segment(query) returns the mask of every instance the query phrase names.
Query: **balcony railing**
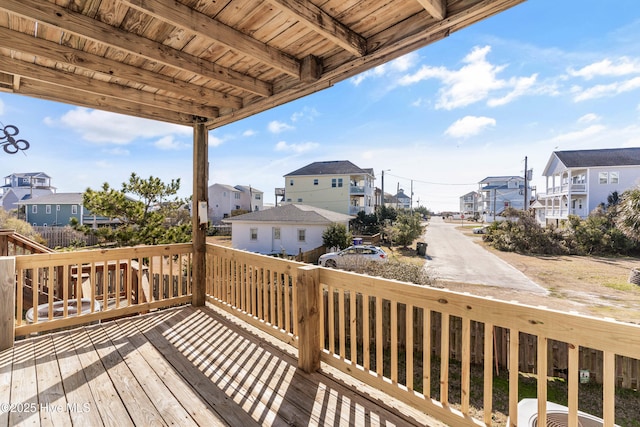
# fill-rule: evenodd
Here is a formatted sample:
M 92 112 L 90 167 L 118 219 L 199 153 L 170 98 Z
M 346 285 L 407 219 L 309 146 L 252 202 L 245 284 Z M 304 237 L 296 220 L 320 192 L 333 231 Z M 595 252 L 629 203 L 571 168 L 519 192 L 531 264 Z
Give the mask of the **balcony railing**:
M 569 190 L 572 194 L 586 194 L 587 189 L 586 188 L 586 184 L 582 183 L 575 183 L 571 184 L 563 184 L 559 186 L 551 187 L 548 190 L 547 194 L 568 194 Z
M 365 187 L 363 186 L 359 186 L 351 185 L 350 188 L 350 194 L 354 195 L 361 195 L 365 193 Z
M 509 386 L 508 413 L 513 421 L 517 416 L 520 371 L 535 372 L 540 426 L 546 423 L 547 383 L 558 370 L 566 373 L 569 418 L 577 425 L 580 372 L 595 353 L 601 362 L 593 373 L 602 385 L 602 417 L 606 426 L 613 426 L 615 419 L 615 387 L 633 385 L 623 375 L 629 366 L 640 366 L 633 358 L 640 354 L 640 326 L 499 301 L 289 261 L 212 245 L 206 246 L 206 283 L 191 283 L 191 245 L 164 246 L 35 255 L 0 258 L 0 305 L 14 304 L 3 297 L 16 288 L 16 306 L 1 307 L 0 313 L 16 313 L 14 334 L 21 335 L 144 312 L 168 306 L 189 303 L 193 286 L 205 286 L 206 301 L 298 348 L 300 368 L 311 371 L 326 363 L 452 425 L 491 425 L 495 409 L 494 368 L 507 369 Z M 34 312 L 28 323 L 25 310 L 29 305 L 43 308 L 41 315 Z M 472 398 L 472 382 L 482 382 L 482 396 Z M 74 314 L 72 308 L 88 299 L 87 313 Z M 6 329 L 11 322 L 2 317 L 0 327 Z M 25 289 L 33 292 L 25 301 Z M 0 336 L 12 335 L 2 330 Z

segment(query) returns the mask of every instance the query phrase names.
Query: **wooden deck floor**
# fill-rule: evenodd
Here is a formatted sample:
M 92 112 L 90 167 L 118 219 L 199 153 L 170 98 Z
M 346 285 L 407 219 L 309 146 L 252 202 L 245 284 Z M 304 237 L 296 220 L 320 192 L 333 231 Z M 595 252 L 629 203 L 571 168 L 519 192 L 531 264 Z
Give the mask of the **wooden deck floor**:
M 438 427 L 442 424 L 402 405 L 388 406 L 394 401 L 323 366 L 322 371 L 310 375 L 298 370 L 291 349 L 210 308 L 194 308 L 188 306 L 31 338 L 17 342 L 14 348 L 0 353 L 0 426 L 34 425 L 119 426 L 135 425 L 218 426 L 312 426 L 316 425 L 393 426 L 425 425 Z

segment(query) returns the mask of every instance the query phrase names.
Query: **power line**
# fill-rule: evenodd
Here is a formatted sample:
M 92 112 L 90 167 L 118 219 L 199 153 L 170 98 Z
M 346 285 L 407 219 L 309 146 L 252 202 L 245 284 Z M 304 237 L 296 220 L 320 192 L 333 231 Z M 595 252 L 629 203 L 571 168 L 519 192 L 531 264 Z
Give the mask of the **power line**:
M 459 186 L 478 185 L 478 183 L 477 182 L 473 183 L 441 183 L 435 182 L 425 181 L 414 179 L 398 176 L 393 174 L 387 173 L 386 175 L 392 176 L 396 178 L 405 180 L 412 181 L 424 184 L 434 185 L 453 186 Z

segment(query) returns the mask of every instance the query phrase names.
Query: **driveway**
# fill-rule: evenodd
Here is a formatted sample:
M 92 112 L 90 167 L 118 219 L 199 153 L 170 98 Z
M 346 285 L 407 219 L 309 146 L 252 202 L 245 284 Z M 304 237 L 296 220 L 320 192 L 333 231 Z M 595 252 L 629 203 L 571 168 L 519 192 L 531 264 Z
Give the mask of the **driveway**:
M 442 218 L 433 216 L 430 221 L 423 239 L 427 244 L 427 260 L 425 267 L 431 276 L 438 280 L 442 280 L 515 289 L 540 294 L 548 294 L 548 291 L 528 278 L 521 272 L 485 249 L 474 241 L 479 237 L 466 235 L 457 229 L 460 225 L 460 221 L 444 222 Z

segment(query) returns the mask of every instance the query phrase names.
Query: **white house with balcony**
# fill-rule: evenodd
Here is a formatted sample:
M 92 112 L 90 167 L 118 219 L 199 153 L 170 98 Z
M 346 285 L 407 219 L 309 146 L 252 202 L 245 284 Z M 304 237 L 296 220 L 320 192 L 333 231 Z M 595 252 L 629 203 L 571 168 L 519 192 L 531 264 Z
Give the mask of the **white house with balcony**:
M 518 176 L 492 176 L 486 178 L 479 182 L 478 195 L 478 208 L 482 215 L 484 221 L 488 222 L 492 222 L 506 209 L 510 207 L 517 209 L 523 209 L 525 205 L 525 178 Z M 531 195 L 531 189 L 527 184 L 527 194 Z
M 215 223 L 231 216 L 231 212 L 239 210 L 252 211 L 259 211 L 263 209 L 263 192 L 250 186 L 238 185 L 234 186 L 216 183 L 208 187 L 208 197 L 209 201 L 208 214 L 210 220 Z
M 562 220 L 567 219 L 569 215 L 576 215 L 585 219 L 598 205 L 607 203 L 607 197 L 614 192 L 621 194 L 626 190 L 640 184 L 640 148 L 630 148 L 559 151 L 553 152 L 542 174 L 546 179 L 546 193 L 539 196 L 540 202 L 544 204 L 544 217 L 547 224 L 558 224 Z
M 472 217 L 478 213 L 478 203 L 479 195 L 477 191 L 472 191 L 467 193 L 460 197 L 460 213 Z
M 373 170 L 369 168 L 363 169 L 348 161 L 343 161 L 321 161 L 312 163 L 285 175 L 285 195 L 284 199 L 286 203 L 300 203 L 348 215 L 357 215 L 361 210 L 367 214 L 375 213 L 375 189 L 374 184 L 375 178 Z

